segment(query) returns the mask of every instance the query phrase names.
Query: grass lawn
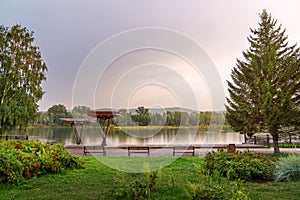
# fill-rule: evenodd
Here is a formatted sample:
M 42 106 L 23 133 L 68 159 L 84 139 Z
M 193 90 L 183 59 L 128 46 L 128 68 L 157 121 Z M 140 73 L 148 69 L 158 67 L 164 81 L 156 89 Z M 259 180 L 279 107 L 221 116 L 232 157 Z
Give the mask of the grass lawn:
M 0 200 L 13 199 L 72 199 L 76 200 L 93 199 L 114 199 L 112 194 L 120 185 L 120 180 L 127 182 L 145 178 L 145 174 L 141 173 L 129 173 L 121 172 L 115 169 L 108 167 L 104 164 L 117 163 L 121 170 L 123 166 L 144 167 L 137 164 L 140 163 L 146 163 L 150 160 L 150 167 L 155 168 L 162 163 L 169 163 L 174 158 L 170 157 L 102 157 L 102 163 L 94 157 L 81 157 L 82 160 L 86 161 L 85 169 L 77 170 L 70 170 L 65 174 L 44 175 L 38 178 L 29 179 L 26 184 L 20 186 L 7 184 L 0 184 Z M 189 199 L 188 194 L 188 183 L 197 179 L 193 163 L 203 164 L 203 158 L 195 157 L 181 157 L 162 169 L 161 173 L 161 177 L 158 182 L 159 186 L 155 192 L 151 193 L 152 199 Z M 250 183 L 246 182 L 243 186 L 252 199 L 299 199 L 300 195 L 300 180 L 296 181 L 279 183 L 274 182 L 266 183 Z

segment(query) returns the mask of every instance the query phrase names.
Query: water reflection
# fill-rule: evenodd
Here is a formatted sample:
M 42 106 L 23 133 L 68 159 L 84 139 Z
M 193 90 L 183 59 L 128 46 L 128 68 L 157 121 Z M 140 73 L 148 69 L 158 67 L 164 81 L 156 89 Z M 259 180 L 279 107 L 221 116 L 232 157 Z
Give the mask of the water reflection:
M 111 130 L 107 138 L 108 145 L 118 146 L 119 145 L 147 145 L 164 144 L 162 145 L 171 144 L 203 144 L 207 143 L 214 144 L 227 144 L 231 143 L 240 144 L 243 142 L 243 136 L 237 133 L 229 131 L 224 131 L 220 133 L 218 131 L 214 132 L 207 132 L 202 130 L 198 130 L 186 128 L 180 129 L 163 129 L 154 134 L 154 130 L 150 128 L 151 129 L 135 129 L 134 132 L 135 136 L 130 135 L 126 134 L 126 130 L 122 131 L 117 129 Z M 27 130 L 26 134 L 28 134 L 30 138 L 35 138 L 44 141 L 54 141 L 70 145 L 71 144 L 76 144 L 76 143 L 73 137 L 71 128 L 66 127 L 64 128 L 36 128 Z M 100 127 L 95 125 L 96 126 L 83 127 L 83 134 L 82 138 L 83 144 L 101 144 L 102 140 L 100 133 Z

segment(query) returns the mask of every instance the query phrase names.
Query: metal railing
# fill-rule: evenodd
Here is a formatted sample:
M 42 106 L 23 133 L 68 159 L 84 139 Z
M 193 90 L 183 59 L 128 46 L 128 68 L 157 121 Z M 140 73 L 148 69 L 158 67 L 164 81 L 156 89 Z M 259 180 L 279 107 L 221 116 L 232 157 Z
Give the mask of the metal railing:
M 244 143 L 249 144 L 253 144 L 262 145 L 270 147 L 271 144 L 273 144 L 273 137 L 270 135 L 259 135 L 250 137 L 245 135 L 244 136 Z M 292 144 L 300 144 L 300 132 L 299 134 L 291 135 L 280 135 L 279 138 L 278 143 L 281 144 L 287 144 L 285 143 Z

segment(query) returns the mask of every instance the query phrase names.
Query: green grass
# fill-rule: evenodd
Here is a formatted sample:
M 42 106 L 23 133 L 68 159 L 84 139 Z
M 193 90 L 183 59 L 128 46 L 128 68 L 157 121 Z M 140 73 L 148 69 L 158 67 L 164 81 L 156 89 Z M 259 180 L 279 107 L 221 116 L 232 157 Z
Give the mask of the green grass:
M 141 169 L 145 163 L 150 162 L 150 168 L 156 169 L 159 165 L 172 163 L 163 167 L 158 189 L 151 195 L 152 199 L 189 199 L 187 196 L 188 190 L 187 183 L 197 179 L 193 163 L 203 164 L 203 158 L 195 157 L 181 157 L 174 161 L 172 157 L 102 157 L 101 162 L 94 157 L 81 157 L 82 160 L 86 161 L 85 169 L 77 170 L 69 170 L 65 175 L 57 174 L 47 175 L 27 180 L 28 183 L 20 186 L 7 184 L 0 184 L 0 200 L 17 199 L 42 199 L 48 200 L 53 199 L 72 199 L 76 200 L 95 199 L 113 199 L 112 192 L 118 188 L 120 184 L 120 176 L 127 182 L 144 179 L 144 173 L 129 173 L 121 172 L 105 165 L 111 165 L 117 163 L 114 167 L 121 169 L 125 166 L 131 166 Z M 300 181 L 287 182 L 251 183 L 247 182 L 244 184 L 247 192 L 252 199 L 298 199 L 300 195 Z
M 282 182 L 278 182 L 258 183 L 245 183 L 244 187 L 249 195 L 251 199 L 258 200 L 274 200 L 278 199 L 283 200 L 299 200 L 300 195 L 300 191 L 299 189 L 300 185 L 300 181 L 298 180 L 299 181 Z

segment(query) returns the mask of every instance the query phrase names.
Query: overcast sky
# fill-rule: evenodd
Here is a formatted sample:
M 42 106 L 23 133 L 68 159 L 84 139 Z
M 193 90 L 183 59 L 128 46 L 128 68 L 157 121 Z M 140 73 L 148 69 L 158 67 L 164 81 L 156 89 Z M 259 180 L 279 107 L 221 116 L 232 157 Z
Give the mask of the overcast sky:
M 75 105 L 82 104 L 95 108 L 106 107 L 129 108 L 143 105 L 149 107 L 162 107 L 177 106 L 188 107 L 201 110 L 222 110 L 225 102 L 222 93 L 227 94 L 226 80 L 230 78 L 230 71 L 235 66 L 236 58 L 242 58 L 242 51 L 248 48 L 247 38 L 250 33 L 249 28 L 257 28 L 259 21 L 259 15 L 264 8 L 286 28 L 290 43 L 300 42 L 300 1 L 294 0 L 270 0 L 266 1 L 260 0 L 189 0 L 185 1 L 167 0 L 153 0 L 149 1 L 133 0 L 51 0 L 47 1 L 35 0 L 0 0 L 0 24 L 8 26 L 18 23 L 35 32 L 35 44 L 39 46 L 44 60 L 48 67 L 47 79 L 42 88 L 46 92 L 40 104 L 40 110 L 46 110 L 54 104 L 65 104 L 69 110 Z M 97 52 L 97 48 L 104 48 L 101 44 L 106 41 L 125 31 L 145 28 L 143 27 L 154 27 L 170 31 L 189 38 L 200 46 L 211 60 L 219 74 L 212 74 L 216 82 L 220 81 L 224 86 L 217 91 L 220 96 L 216 95 L 216 88 L 207 80 L 208 72 L 202 72 L 202 67 L 210 65 L 196 66 L 200 73 L 195 72 L 192 64 L 178 55 L 172 54 L 170 49 L 163 51 L 156 49 L 145 49 L 124 55 L 118 55 L 112 60 L 110 65 L 100 67 L 105 73 L 93 71 L 87 76 L 81 76 L 86 68 L 90 68 L 89 62 L 92 57 L 93 52 Z M 106 45 L 114 45 L 111 49 L 117 51 L 123 44 L 120 39 L 118 44 L 111 42 Z M 94 56 L 93 63 L 101 63 L 100 59 L 104 59 L 103 54 Z M 97 77 L 97 83 L 87 79 L 91 76 Z M 219 101 L 214 104 L 214 99 L 219 99 Z M 85 99 L 90 98 L 89 93 L 93 99 Z

